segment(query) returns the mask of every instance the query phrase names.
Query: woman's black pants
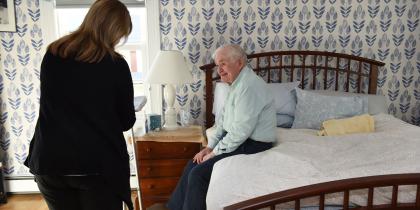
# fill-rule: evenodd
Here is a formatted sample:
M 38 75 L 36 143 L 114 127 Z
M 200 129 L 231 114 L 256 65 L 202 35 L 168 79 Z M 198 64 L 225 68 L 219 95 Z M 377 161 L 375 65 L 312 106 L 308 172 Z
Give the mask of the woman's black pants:
M 77 176 L 66 176 L 44 175 L 35 175 L 35 179 L 42 194 L 50 210 L 122 210 L 123 204 L 122 199 L 118 197 L 118 194 L 112 191 L 106 184 L 103 178 L 99 175 Z

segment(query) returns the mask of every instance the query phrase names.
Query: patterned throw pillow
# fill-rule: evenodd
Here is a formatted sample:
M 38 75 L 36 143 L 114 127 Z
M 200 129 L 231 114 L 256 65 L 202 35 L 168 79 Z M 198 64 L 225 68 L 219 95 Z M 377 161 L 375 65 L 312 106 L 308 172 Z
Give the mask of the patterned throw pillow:
M 323 95 L 313 92 L 303 90 L 296 88 L 297 103 L 296 108 L 295 117 L 292 128 L 320 129 L 322 122 L 326 120 L 333 119 L 338 119 L 350 117 L 367 113 L 368 112 L 367 97 L 361 96 L 333 96 Z

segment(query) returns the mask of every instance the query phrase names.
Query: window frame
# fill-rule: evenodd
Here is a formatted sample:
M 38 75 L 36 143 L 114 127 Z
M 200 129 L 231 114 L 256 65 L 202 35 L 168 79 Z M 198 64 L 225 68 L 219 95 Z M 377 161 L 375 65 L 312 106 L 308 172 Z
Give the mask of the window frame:
M 159 1 L 157 0 L 147 0 L 140 2 L 140 4 L 135 6 L 145 7 L 146 9 L 147 28 L 145 48 L 145 59 L 146 69 L 142 72 L 146 75 L 153 61 L 153 59 L 157 54 L 160 49 L 160 41 L 161 37 L 159 25 L 159 14 L 160 16 Z M 150 84 L 145 83 L 142 81 L 133 81 L 134 85 L 139 84 L 144 84 L 144 94 L 148 97 L 148 102 L 143 110 L 147 113 L 163 114 L 163 90 L 162 85 Z M 55 29 L 51 29 L 51 26 L 49 43 L 58 38 L 58 21 L 54 14 L 54 18 L 47 18 L 54 22 Z M 62 6 L 56 4 L 54 9 L 65 8 L 85 8 L 90 6 L 91 2 L 89 4 L 83 5 L 78 4 Z M 134 7 L 133 5 L 129 5 L 129 7 Z M 144 49 L 142 45 L 142 50 Z
M 161 37 L 159 25 L 159 14 L 160 16 L 159 3 L 161 1 L 155 0 L 145 0 L 146 11 L 147 23 L 148 28 L 147 33 L 147 46 L 148 44 L 147 51 L 148 61 L 146 65 L 148 70 L 149 69 L 155 57 L 160 49 L 160 41 Z M 145 87 L 149 101 L 146 108 L 148 113 L 154 113 L 159 114 L 163 117 L 163 105 L 162 107 L 163 102 L 162 85 L 154 85 L 147 84 Z

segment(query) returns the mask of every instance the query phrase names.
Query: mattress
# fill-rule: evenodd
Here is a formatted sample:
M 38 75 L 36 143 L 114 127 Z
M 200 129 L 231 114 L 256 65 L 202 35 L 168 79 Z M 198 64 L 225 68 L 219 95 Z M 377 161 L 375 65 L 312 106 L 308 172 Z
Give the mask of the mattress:
M 375 122 L 375 133 L 354 134 L 336 137 L 328 136 L 317 136 L 317 131 L 308 129 L 289 129 L 277 128 L 277 145 L 269 150 L 261 153 L 250 155 L 237 155 L 218 161 L 214 166 L 207 195 L 207 209 L 217 210 L 229 205 L 255 197 L 302 186 L 331 181 L 357 177 L 389 174 L 408 173 L 420 173 L 420 128 L 402 121 L 388 114 L 379 114 L 374 116 Z M 374 204 L 390 203 L 391 188 L 380 188 L 375 190 Z M 414 201 L 416 192 L 415 186 L 400 187 L 399 202 Z M 351 193 L 350 202 L 356 205 L 366 204 L 367 190 L 360 190 Z M 341 200 L 335 195 L 328 195 L 326 204 L 340 204 Z M 302 201 L 303 205 L 314 205 L 308 198 L 308 202 Z

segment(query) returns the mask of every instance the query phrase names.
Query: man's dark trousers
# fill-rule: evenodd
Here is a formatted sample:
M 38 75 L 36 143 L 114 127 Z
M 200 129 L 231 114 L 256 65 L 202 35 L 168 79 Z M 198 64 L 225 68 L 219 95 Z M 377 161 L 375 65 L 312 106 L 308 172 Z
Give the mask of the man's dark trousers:
M 200 164 L 194 163 L 190 160 L 185 168 L 183 173 L 167 205 L 170 210 L 206 210 L 206 196 L 214 163 L 222 159 L 231 156 L 241 154 L 252 154 L 264 151 L 269 149 L 272 147 L 272 143 L 260 142 L 248 139 L 234 151 L 230 153 L 224 153 L 216 156 Z

